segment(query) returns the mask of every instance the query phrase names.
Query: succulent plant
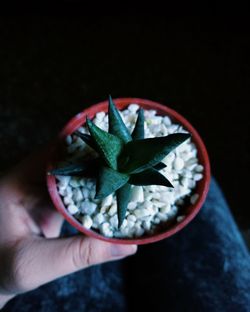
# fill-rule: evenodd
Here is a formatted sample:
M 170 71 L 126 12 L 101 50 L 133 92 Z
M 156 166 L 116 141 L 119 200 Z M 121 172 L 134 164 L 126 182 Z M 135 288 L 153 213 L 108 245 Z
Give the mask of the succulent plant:
M 149 138 L 144 139 L 144 113 L 142 108 L 139 109 L 137 120 L 134 128 L 131 134 L 125 125 L 110 95 L 108 112 L 109 124 L 108 133 L 97 126 L 87 117 L 86 122 L 90 134 L 86 134 L 76 131 L 75 135 L 79 136 L 83 141 L 97 152 L 99 156 L 88 160 L 83 160 L 80 162 L 72 163 L 62 168 L 56 168 L 50 171 L 49 174 L 58 175 L 92 176 L 96 178 L 96 190 L 95 199 L 102 199 L 115 192 L 117 202 L 118 220 L 118 228 L 122 225 L 130 199 L 131 191 L 131 185 L 160 185 L 168 187 L 173 187 L 169 180 L 158 171 L 166 166 L 160 161 L 183 142 L 190 138 L 190 134 L 186 133 L 176 133 L 161 137 Z

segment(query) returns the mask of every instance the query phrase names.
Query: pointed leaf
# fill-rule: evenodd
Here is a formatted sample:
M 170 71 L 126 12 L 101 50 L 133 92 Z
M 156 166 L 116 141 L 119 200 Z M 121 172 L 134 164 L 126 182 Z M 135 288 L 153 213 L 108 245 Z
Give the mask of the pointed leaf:
M 167 155 L 178 146 L 189 138 L 190 138 L 190 134 L 182 133 L 175 133 L 167 136 L 161 137 L 150 138 L 141 140 L 137 140 L 129 142 L 125 145 L 122 154 L 122 159 L 126 159 L 127 156 L 129 159 L 122 169 L 123 172 L 132 173 L 137 173 L 145 170 L 157 164 Z
M 85 143 L 95 150 L 97 149 L 93 140 L 91 136 L 91 135 L 83 133 L 81 133 L 81 132 L 77 130 L 77 131 L 74 132 L 74 134 L 81 138 Z
M 98 199 L 102 199 L 111 194 L 121 187 L 128 181 L 129 177 L 127 174 L 124 174 L 107 167 L 102 166 L 100 170 L 96 185 L 96 193 L 95 198 Z
M 129 183 L 136 185 L 160 185 L 168 187 L 173 187 L 173 186 L 167 178 L 156 170 L 152 168 L 151 168 L 137 174 L 133 174 L 130 176 Z
M 126 215 L 127 207 L 130 200 L 131 194 L 131 185 L 128 183 L 127 183 L 124 185 L 116 191 L 117 206 L 118 212 L 118 229 L 121 226 Z
M 109 166 L 115 170 L 117 169 L 117 159 L 121 151 L 123 144 L 121 140 L 117 137 L 101 129 L 95 125 L 92 121 L 87 118 L 86 122 L 90 133 L 96 146 L 96 148 L 107 164 Z
M 70 164 L 66 166 L 59 168 L 52 169 L 52 170 L 48 172 L 48 174 L 53 175 L 72 176 L 86 175 L 87 176 L 94 176 L 98 171 L 99 163 L 99 159 L 97 158 L 89 160 L 79 163 Z
M 120 114 L 112 100 L 111 96 L 109 96 L 109 108 L 108 112 L 109 120 L 109 133 L 110 133 L 118 137 L 124 142 L 126 143 L 132 140 L 131 136 L 129 132 L 120 115 Z
M 153 167 L 153 168 L 157 170 L 161 170 L 167 167 L 167 165 L 162 162 L 160 162 Z
M 137 120 L 133 131 L 132 134 L 132 136 L 133 140 L 142 139 L 144 139 L 144 112 L 142 108 L 140 108 L 138 114 Z

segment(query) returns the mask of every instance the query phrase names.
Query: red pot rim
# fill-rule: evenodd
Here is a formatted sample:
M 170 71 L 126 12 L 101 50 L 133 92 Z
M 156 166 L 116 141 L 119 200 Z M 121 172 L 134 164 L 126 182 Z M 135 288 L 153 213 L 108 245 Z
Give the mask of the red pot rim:
M 87 229 L 80 224 L 73 216 L 68 213 L 57 190 L 56 181 L 55 177 L 51 175 L 46 175 L 49 194 L 55 207 L 71 225 L 81 232 L 89 236 L 108 242 L 122 244 L 146 244 L 155 242 L 171 236 L 183 229 L 197 214 L 201 208 L 206 198 L 209 188 L 210 179 L 211 175 L 210 170 L 210 164 L 208 154 L 205 146 L 200 136 L 193 126 L 181 115 L 174 110 L 166 106 L 150 100 L 135 98 L 118 98 L 113 100 L 118 108 L 118 109 L 123 110 L 130 104 L 134 102 L 145 109 L 155 109 L 159 115 L 166 115 L 170 117 L 172 121 L 182 124 L 192 135 L 192 141 L 195 144 L 198 151 L 198 155 L 199 163 L 204 166 L 203 179 L 198 182 L 194 193 L 199 193 L 199 197 L 196 203 L 187 207 L 186 210 L 188 213 L 184 219 L 180 222 L 170 226 L 166 231 L 149 236 L 134 239 L 112 238 L 106 237 L 92 230 Z M 103 101 L 84 110 L 72 118 L 65 126 L 59 134 L 58 138 L 50 151 L 50 160 L 47 166 L 47 171 L 52 169 L 57 155 L 59 145 L 66 137 L 68 135 L 72 133 L 78 128 L 85 123 L 86 117 L 93 118 L 97 112 L 103 111 L 107 113 L 108 105 L 108 101 Z

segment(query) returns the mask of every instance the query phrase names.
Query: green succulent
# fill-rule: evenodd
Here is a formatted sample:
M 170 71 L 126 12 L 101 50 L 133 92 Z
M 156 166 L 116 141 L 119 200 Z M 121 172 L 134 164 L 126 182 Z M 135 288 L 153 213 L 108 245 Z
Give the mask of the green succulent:
M 131 192 L 131 185 L 138 185 L 142 186 L 149 185 L 160 185 L 168 187 L 173 187 L 169 180 L 158 171 L 165 167 L 161 160 L 183 142 L 190 138 L 190 134 L 184 133 L 176 133 L 161 137 L 149 138 L 144 139 L 144 113 L 142 108 L 139 109 L 137 120 L 134 128 L 131 134 L 125 125 L 110 95 L 108 112 L 109 122 L 109 128 L 108 133 L 97 126 L 87 117 L 86 122 L 90 134 L 84 134 L 78 131 L 74 133 L 96 151 L 99 156 L 93 159 L 80 161 L 69 165 L 65 167 L 53 169 L 49 173 L 55 175 L 91 176 L 96 178 L 96 190 L 95 199 L 102 199 L 111 194 L 115 193 L 117 201 L 118 221 L 118 227 L 121 226 L 126 214 L 127 206 L 130 200 Z

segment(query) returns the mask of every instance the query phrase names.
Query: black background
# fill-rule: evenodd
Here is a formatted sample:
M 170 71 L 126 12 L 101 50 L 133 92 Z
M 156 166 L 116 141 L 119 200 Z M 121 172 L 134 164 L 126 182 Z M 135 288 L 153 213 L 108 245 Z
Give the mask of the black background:
M 246 19 L 242 18 L 239 23 L 232 19 L 210 19 L 209 23 L 199 19 L 140 16 L 98 17 L 74 16 L 47 17 L 0 18 L 0 116 L 1 170 L 8 169 L 37 146 L 48 142 L 72 116 L 86 107 L 105 99 L 110 92 L 113 97 L 139 97 L 158 101 L 171 107 L 186 117 L 200 133 L 208 149 L 212 166 L 212 171 L 222 187 L 228 201 L 241 229 L 246 230 L 250 224 L 248 216 L 249 204 L 249 119 L 248 108 L 250 100 L 250 38 Z

